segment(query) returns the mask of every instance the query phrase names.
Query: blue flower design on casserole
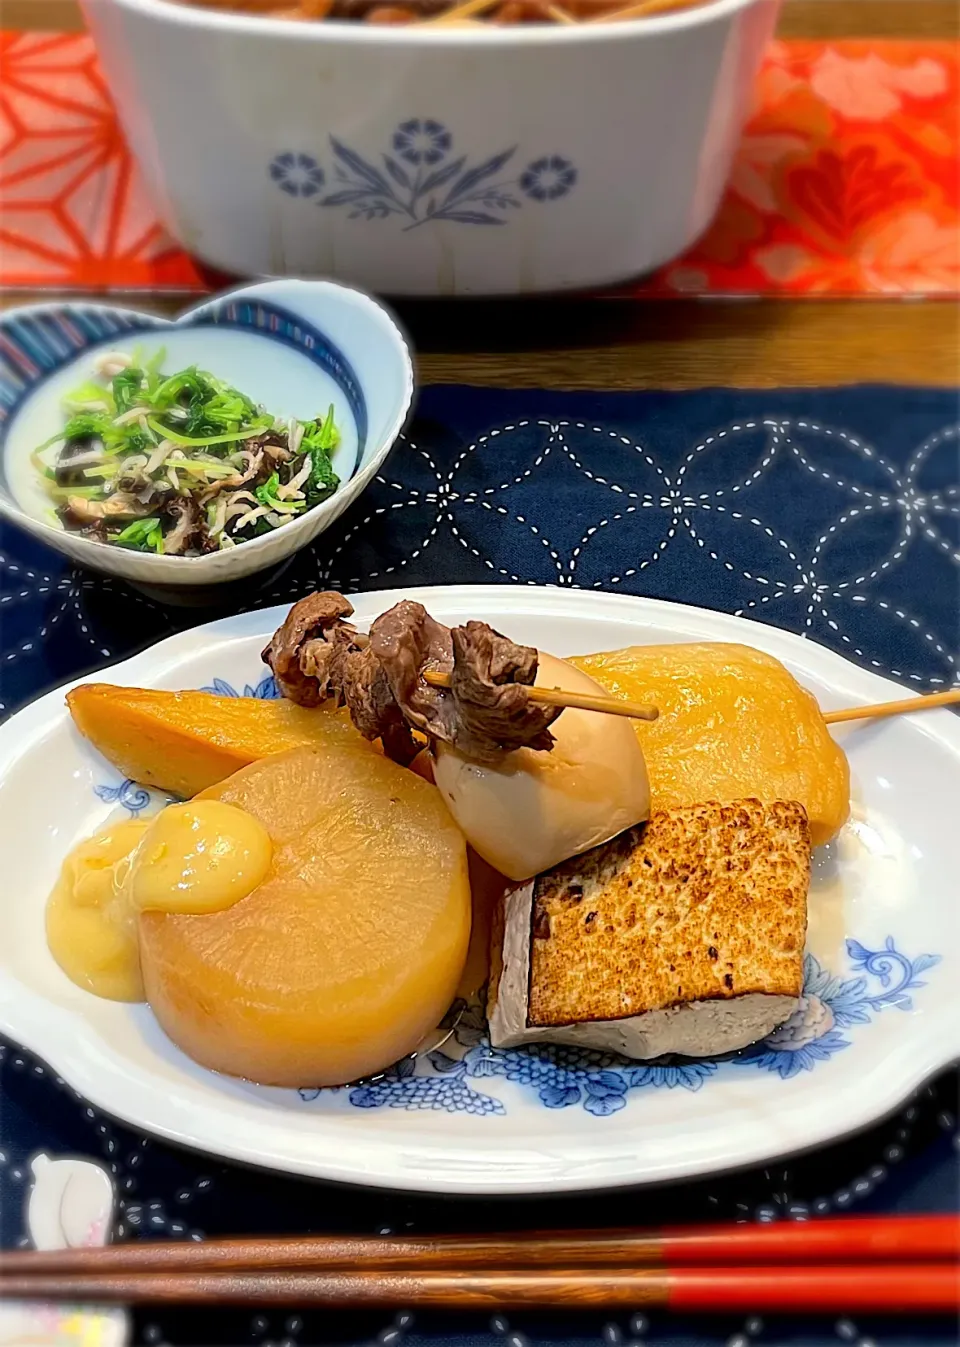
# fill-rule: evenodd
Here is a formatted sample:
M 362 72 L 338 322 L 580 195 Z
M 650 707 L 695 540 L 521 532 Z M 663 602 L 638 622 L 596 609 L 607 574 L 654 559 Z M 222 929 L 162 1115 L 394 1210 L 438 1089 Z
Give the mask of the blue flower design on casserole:
M 367 158 L 335 137 L 330 136 L 331 166 L 326 171 L 312 154 L 289 151 L 276 155 L 268 166 L 269 176 L 287 195 L 318 198 L 315 203 L 326 208 L 347 208 L 349 219 L 379 220 L 396 217 L 407 232 L 432 220 L 500 227 L 527 202 L 552 203 L 569 194 L 578 181 L 578 171 L 571 161 L 557 154 L 540 155 L 519 171 L 514 166 L 519 147 L 511 146 L 477 163 L 469 163 L 466 154 L 457 154 L 453 134 L 445 125 L 431 118 L 411 118 L 400 123 L 389 138 L 390 150 L 376 159 Z M 328 181 L 334 190 L 318 197 L 319 189 Z
M 520 189 L 530 198 L 539 201 L 555 200 L 569 192 L 577 180 L 577 172 L 570 162 L 556 155 L 541 158 L 529 165 L 519 179 Z
M 275 157 L 269 167 L 270 176 L 280 189 L 292 196 L 303 197 L 313 196 L 323 187 L 325 180 L 325 173 L 311 156 L 305 154 L 285 153 Z
M 431 119 L 411 119 L 401 124 L 394 133 L 392 141 L 394 150 L 405 160 L 413 165 L 438 163 L 452 147 L 452 137 L 448 130 L 439 123 Z

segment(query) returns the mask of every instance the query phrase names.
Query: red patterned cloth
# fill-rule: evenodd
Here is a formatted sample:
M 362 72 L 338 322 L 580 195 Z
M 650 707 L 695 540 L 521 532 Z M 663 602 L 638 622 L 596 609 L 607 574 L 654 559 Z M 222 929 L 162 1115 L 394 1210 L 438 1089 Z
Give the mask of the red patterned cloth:
M 957 295 L 960 291 L 960 58 L 954 42 L 777 42 L 770 50 L 724 203 L 709 233 L 684 256 L 644 281 L 616 292 L 623 296 L 711 294 L 813 294 Z M 0 32 L 0 286 L 108 290 L 201 291 L 206 285 L 190 260 L 163 232 L 120 130 L 88 35 Z
M 205 287 L 192 264 L 163 230 L 122 134 L 91 41 L 87 34 L 0 33 L 0 284 L 10 287 L 78 289 L 92 292 L 123 289 L 166 290 L 201 290 Z
M 707 235 L 693 249 L 636 289 L 635 293 L 665 295 L 681 293 L 882 294 L 956 294 L 960 289 L 960 96 L 960 50 L 954 42 L 775 42 L 760 76 L 755 101 L 722 208 Z

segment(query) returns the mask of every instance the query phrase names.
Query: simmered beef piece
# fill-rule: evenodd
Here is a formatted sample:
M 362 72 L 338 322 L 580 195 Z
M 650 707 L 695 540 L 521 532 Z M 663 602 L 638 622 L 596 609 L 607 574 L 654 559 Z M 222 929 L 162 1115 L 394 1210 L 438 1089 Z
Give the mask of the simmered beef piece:
M 328 684 L 328 672 L 320 644 L 326 642 L 330 631 L 354 630 L 341 620 L 352 615 L 354 607 L 336 591 L 311 594 L 293 606 L 284 622 L 262 653 L 262 659 L 271 667 L 280 690 L 285 697 L 303 706 L 314 707 L 331 694 Z M 304 656 L 311 673 L 304 668 Z
M 381 738 L 389 755 L 408 763 L 419 748 L 413 730 L 448 743 L 476 761 L 496 762 L 505 754 L 523 746 L 548 751 L 554 742 L 548 727 L 561 710 L 531 702 L 526 689 L 533 684 L 537 669 L 537 650 L 514 643 L 485 624 L 476 621 L 451 630 L 436 622 L 419 603 L 403 601 L 375 620 L 366 638 L 344 620 L 353 614 L 352 606 L 340 593 L 314 593 L 296 604 L 263 653 L 284 695 L 304 706 L 315 706 L 329 697 L 348 708 L 358 729 L 369 739 Z M 423 676 L 429 670 L 450 675 L 450 688 L 432 686 Z

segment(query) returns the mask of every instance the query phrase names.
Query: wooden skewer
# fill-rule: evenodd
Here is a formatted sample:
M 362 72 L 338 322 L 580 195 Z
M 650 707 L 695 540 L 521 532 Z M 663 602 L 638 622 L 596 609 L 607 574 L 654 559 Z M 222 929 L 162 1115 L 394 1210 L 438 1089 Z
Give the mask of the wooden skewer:
M 543 704 L 587 710 L 647 721 L 655 721 L 659 713 L 657 706 L 600 695 L 576 693 L 557 688 L 529 687 L 529 700 Z M 960 704 L 960 687 L 942 692 L 909 698 L 893 702 L 841 709 L 824 713 L 823 718 L 827 725 L 873 718 L 877 719 L 899 714 L 909 714 L 942 706 Z M 450 686 L 450 674 L 428 669 L 423 675 L 424 680 L 432 686 L 446 688 Z
M 908 714 L 947 705 L 960 704 L 960 688 L 954 688 L 943 692 L 913 697 L 891 702 L 843 709 L 824 713 L 823 718 L 826 724 L 835 724 L 871 718 L 881 718 L 901 714 Z
M 655 705 L 633 702 L 609 696 L 575 693 L 556 688 L 529 687 L 530 701 L 557 706 L 588 710 L 652 722 L 658 718 L 659 710 Z M 937 693 L 921 695 L 890 702 L 842 709 L 823 713 L 823 722 L 829 725 L 917 712 L 960 703 L 960 686 Z M 436 670 L 426 670 L 423 674 L 424 680 L 432 686 L 446 688 L 450 686 L 450 675 Z M 487 0 L 467 0 L 467 3 L 485 3 Z
M 557 688 L 529 687 L 528 692 L 531 701 L 549 705 L 593 711 L 647 721 L 656 720 L 659 714 L 657 706 L 628 701 L 600 695 L 576 693 Z M 423 673 L 424 680 L 433 687 L 448 688 L 451 682 L 450 674 L 434 670 L 428 670 Z
M 578 21 L 571 16 L 567 11 L 557 4 L 547 2 L 544 7 L 546 11 L 552 19 L 559 24 L 564 25 L 576 25 Z

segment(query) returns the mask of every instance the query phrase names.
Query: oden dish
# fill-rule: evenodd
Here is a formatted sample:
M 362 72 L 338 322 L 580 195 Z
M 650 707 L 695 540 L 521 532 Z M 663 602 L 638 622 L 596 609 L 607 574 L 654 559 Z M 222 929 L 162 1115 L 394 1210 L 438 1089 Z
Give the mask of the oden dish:
M 46 909 L 49 948 L 68 978 L 98 996 L 148 1002 L 169 1037 L 201 1065 L 268 1085 L 346 1085 L 424 1047 L 466 973 L 471 993 L 481 985 L 491 897 L 498 900 L 489 936 L 488 1017 L 494 1048 L 545 1040 L 581 1044 L 644 1059 L 668 1053 L 714 1057 L 757 1041 L 791 1016 L 801 995 L 813 814 L 823 841 L 844 822 L 849 792 L 846 759 L 823 725 L 818 708 L 780 664 L 741 647 L 638 647 L 594 658 L 653 698 L 664 692 L 665 732 L 644 737 L 655 785 L 652 799 L 644 750 L 629 718 L 562 702 L 598 696 L 600 685 L 572 664 L 513 641 L 481 621 L 447 628 L 417 602 L 401 601 L 360 631 L 344 595 L 321 591 L 295 603 L 262 652 L 284 700 L 263 708 L 197 694 L 79 685 L 67 697 L 75 725 L 132 779 L 196 795 L 147 822 L 126 822 L 78 845 L 69 855 Z M 748 738 L 755 748 L 731 776 L 737 742 Z M 650 700 L 634 710 L 660 721 Z
M 145 792 L 120 780 L 149 773 L 159 790 L 193 795 L 264 759 L 271 749 L 323 748 L 327 710 L 268 699 L 261 653 L 287 611 L 253 612 L 183 632 L 98 675 L 98 686 L 68 689 L 91 737 L 77 733 L 61 689 L 41 698 L 0 726 L 0 845 L 9 871 L 0 962 L 0 1030 L 41 1057 L 92 1104 L 139 1129 L 229 1159 L 322 1178 L 418 1190 L 479 1193 L 544 1192 L 643 1183 L 768 1162 L 795 1149 L 819 1145 L 886 1115 L 957 1053 L 957 943 L 949 808 L 960 778 L 960 729 L 947 709 L 830 729 L 849 758 L 854 812 L 831 845 L 814 850 L 803 998 L 783 1030 L 740 1056 L 632 1062 L 607 1056 L 601 1082 L 596 1073 L 597 1049 L 536 1043 L 510 1048 L 490 1046 L 478 1005 L 428 1031 L 422 1049 L 396 1069 L 338 1091 L 281 1090 L 236 1081 L 196 1065 L 162 1030 L 149 1006 L 99 999 L 72 982 L 52 958 L 44 935 L 44 905 L 70 846 L 136 811 L 146 821 Z M 421 601 L 436 621 L 451 629 L 473 618 L 558 657 L 673 643 L 747 645 L 779 659 L 826 712 L 897 699 L 905 690 L 790 632 L 695 608 L 621 596 L 503 586 L 472 586 L 357 596 L 352 622 L 362 633 L 400 600 Z M 567 925 L 577 914 L 566 861 L 535 897 L 551 925 L 541 944 L 533 1018 L 538 1026 L 566 1011 L 582 962 L 566 959 Z M 578 946 L 597 960 L 628 927 L 632 901 L 618 903 L 614 877 L 594 868 L 603 905 L 591 903 L 594 880 L 583 874 Z M 785 812 L 782 835 L 763 778 L 742 826 L 773 855 L 777 836 L 799 857 L 802 840 Z M 753 972 L 732 944 L 708 941 L 696 970 L 749 989 Z M 456 997 L 472 995 L 483 978 L 483 913 L 474 916 L 471 953 Z M 624 888 L 643 858 L 678 857 L 672 834 L 652 851 L 634 849 L 617 872 Z M 709 864 L 706 839 L 720 839 L 737 820 L 711 817 L 696 870 Z M 655 748 L 644 746 L 654 814 L 662 775 Z M 565 1107 L 544 1107 L 543 1081 L 556 1083 L 561 1061 Z M 840 1026 L 835 1019 L 850 992 L 862 1017 Z M 792 968 L 786 920 L 777 937 L 782 971 Z M 620 1093 L 612 1108 L 592 1106 L 605 1082 Z M 356 733 L 346 708 L 333 714 L 345 737 Z M 247 695 L 228 697 L 198 691 L 216 683 Z M 563 980 L 540 978 L 562 956 Z M 911 977 L 910 1009 L 894 1000 Z M 94 744 L 108 723 L 107 761 Z M 474 903 L 481 864 L 469 864 Z M 703 990 L 684 973 L 683 989 Z
M 448 27 L 436 23 L 394 27 L 335 19 L 312 23 L 148 0 L 90 0 L 86 13 L 125 131 L 173 235 L 201 261 L 234 275 L 332 275 L 389 295 L 527 294 L 605 285 L 647 272 L 680 253 L 706 229 L 719 203 L 749 104 L 753 82 L 776 17 L 776 0 L 719 0 L 623 23 Z

